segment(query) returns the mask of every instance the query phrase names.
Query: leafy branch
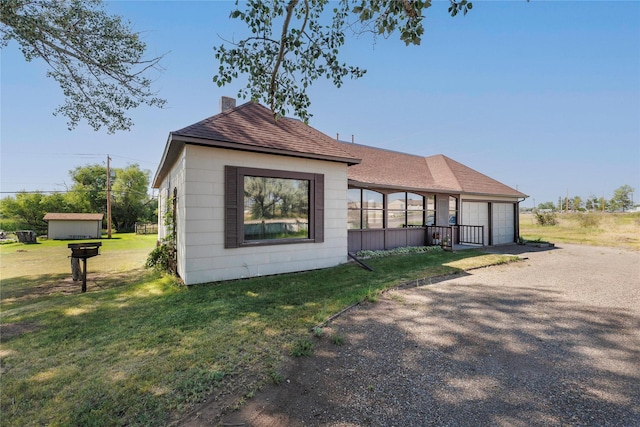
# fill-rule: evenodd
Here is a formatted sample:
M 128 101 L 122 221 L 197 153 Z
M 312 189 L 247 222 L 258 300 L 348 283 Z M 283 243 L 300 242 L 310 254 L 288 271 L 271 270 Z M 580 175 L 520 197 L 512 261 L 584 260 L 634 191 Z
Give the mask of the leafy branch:
M 121 17 L 107 14 L 103 9 L 101 0 L 3 0 L 0 4 L 0 44 L 3 48 L 12 40 L 16 40 L 27 62 L 40 57 L 50 68 L 46 75 L 57 81 L 65 97 L 65 102 L 53 112 L 67 117 L 69 130 L 75 128 L 84 118 L 95 131 L 105 126 L 109 133 L 130 129 L 133 124 L 126 112 L 143 104 L 162 108 L 167 101 L 158 97 L 151 89 L 152 80 L 148 76 L 150 72 L 161 72 L 160 62 L 163 56 L 147 59 L 143 56 L 147 45 L 140 39 L 140 34 L 133 31 L 129 22 L 123 21 Z
M 355 34 L 368 32 L 385 37 L 397 32 L 406 45 L 412 44 L 419 45 L 424 32 L 423 21 L 423 11 L 432 5 L 430 0 L 359 0 L 354 7 L 349 0 L 339 0 L 330 12 L 325 10 L 330 0 L 274 0 L 267 2 L 260 0 L 248 0 L 242 10 L 236 0 L 236 6 L 229 17 L 241 20 L 252 34 L 238 41 L 226 40 L 219 46 L 214 47 L 215 55 L 220 65 L 212 80 L 220 86 L 225 86 L 243 75 L 248 77 L 248 84 L 238 92 L 238 97 L 264 102 L 270 106 L 276 118 L 283 116 L 292 108 L 296 116 L 307 122 L 311 115 L 308 111 L 311 103 L 306 89 L 323 76 L 337 87 L 341 87 L 345 78 L 358 79 L 367 71 L 357 66 L 349 65 L 339 59 L 340 48 L 347 42 L 345 33 L 348 28 Z M 449 15 L 466 14 L 473 6 L 468 0 L 449 0 Z M 281 27 L 279 38 L 273 34 L 277 26 Z M 356 22 L 349 22 L 351 16 Z

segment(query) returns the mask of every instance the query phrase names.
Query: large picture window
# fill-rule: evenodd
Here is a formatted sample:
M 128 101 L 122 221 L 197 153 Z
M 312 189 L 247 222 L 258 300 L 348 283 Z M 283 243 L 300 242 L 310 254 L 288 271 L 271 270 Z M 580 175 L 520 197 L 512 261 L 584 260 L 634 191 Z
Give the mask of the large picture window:
M 250 241 L 298 238 L 309 239 L 309 180 L 281 178 L 273 178 L 244 175 L 244 213 L 243 217 L 244 241 Z
M 322 242 L 324 235 L 324 175 L 295 172 L 225 166 L 225 247 L 230 248 L 242 246 L 307 242 Z

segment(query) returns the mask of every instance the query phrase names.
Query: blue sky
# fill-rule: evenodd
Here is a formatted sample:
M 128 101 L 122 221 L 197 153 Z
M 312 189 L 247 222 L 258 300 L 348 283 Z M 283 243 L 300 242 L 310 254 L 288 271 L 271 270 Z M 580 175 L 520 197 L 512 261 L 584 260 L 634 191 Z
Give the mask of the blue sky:
M 511 1 L 474 1 L 474 9 L 465 17 L 450 18 L 447 12 L 448 2 L 436 1 L 426 13 L 426 30 L 421 45 L 406 47 L 398 38 L 372 40 L 369 36 L 351 38 L 342 52 L 342 60 L 369 70 L 363 79 L 347 81 L 339 90 L 323 80 L 311 89 L 311 125 L 326 134 L 365 144 L 420 155 L 444 154 L 531 196 L 522 205 L 529 207 L 544 201 L 557 202 L 559 196 L 603 196 L 609 199 L 617 187 L 627 183 L 636 189 L 635 202 L 640 201 L 640 1 Z M 169 133 L 217 113 L 220 96 L 235 96 L 245 82 L 242 78 L 229 87 L 219 88 L 211 81 L 217 65 L 211 48 L 221 43 L 221 38 L 242 37 L 245 28 L 228 18 L 234 2 L 226 1 L 107 1 L 107 9 L 127 17 L 148 44 L 149 55 L 167 54 L 163 62 L 164 71 L 156 79 L 155 88 L 168 102 L 167 109 L 142 108 L 131 113 L 136 124 L 131 131 L 109 135 L 104 131 L 95 132 L 85 125 L 68 132 L 64 116 L 53 117 L 52 111 L 64 101 L 55 81 L 45 78 L 46 66 L 38 62 L 26 63 L 14 42 L 1 51 L 0 191 L 5 195 L 16 190 L 63 190 L 71 183 L 68 170 L 90 163 L 104 163 L 109 153 L 114 168 L 136 163 L 154 174 Z

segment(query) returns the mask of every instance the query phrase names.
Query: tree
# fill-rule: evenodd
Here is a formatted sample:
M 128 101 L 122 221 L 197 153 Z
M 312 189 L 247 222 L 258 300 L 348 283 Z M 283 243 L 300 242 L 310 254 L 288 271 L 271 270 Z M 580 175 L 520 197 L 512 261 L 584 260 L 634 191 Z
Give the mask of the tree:
M 142 219 L 147 211 L 147 207 L 150 203 L 150 199 L 147 193 L 150 173 L 148 170 L 141 170 L 137 164 L 132 164 L 123 169 L 116 169 L 115 179 L 112 189 L 113 196 L 112 209 L 112 218 L 115 228 L 119 231 L 134 231 L 136 221 Z
M 159 70 L 160 57 L 144 59 L 146 45 L 132 29 L 130 24 L 117 15 L 110 15 L 103 10 L 102 0 L 2 0 L 0 4 L 0 47 L 4 47 L 12 40 L 17 42 L 25 58 L 29 62 L 37 58 L 44 60 L 49 67 L 47 75 L 57 81 L 65 97 L 65 102 L 55 110 L 54 114 L 62 114 L 68 118 L 68 128 L 73 129 L 84 118 L 95 131 L 105 126 L 110 133 L 131 128 L 132 122 L 125 112 L 142 104 L 161 107 L 167 102 L 151 91 L 151 81 L 148 75 L 151 70 Z
M 136 220 L 150 220 L 149 215 L 153 216 L 154 210 L 149 209 L 151 201 L 147 193 L 150 173 L 148 170 L 141 170 L 138 164 L 132 164 L 123 169 L 111 168 L 112 219 L 114 227 L 119 231 L 133 231 Z M 106 166 L 99 164 L 93 164 L 75 168 L 70 174 L 74 182 L 69 197 L 78 212 L 106 213 L 107 197 L 107 171 Z
M 307 110 L 311 102 L 305 90 L 322 76 L 332 81 L 336 87 L 340 87 L 345 77 L 358 78 L 363 76 L 367 70 L 346 64 L 339 59 L 339 50 L 345 43 L 345 31 L 350 29 L 360 33 L 368 31 L 386 38 L 397 32 L 406 44 L 419 45 L 424 32 L 422 12 L 431 6 L 431 0 L 340 0 L 333 5 L 331 23 L 325 23 L 325 9 L 330 0 L 275 0 L 268 2 L 261 0 L 248 0 L 242 10 L 236 0 L 236 7 L 230 14 L 231 18 L 241 20 L 252 33 L 239 41 L 227 41 L 214 49 L 216 58 L 221 63 L 213 80 L 220 86 L 227 85 L 244 73 L 248 76 L 248 84 L 237 93 L 240 98 L 250 97 L 254 101 L 265 101 L 277 117 L 286 115 L 289 106 L 294 109 L 294 114 L 306 122 L 311 116 Z M 449 0 L 449 12 L 453 17 L 460 13 L 466 14 L 473 6 L 468 0 Z M 349 22 L 350 17 L 357 22 Z
M 73 181 L 70 197 L 74 206 L 78 212 L 106 213 L 106 204 L 107 170 L 106 166 L 99 164 L 94 164 L 90 165 L 80 166 L 68 172 Z M 115 177 L 115 169 L 112 169 L 112 181 Z
M 47 212 L 68 212 L 68 204 L 63 194 L 56 193 L 49 195 L 39 192 L 30 193 L 24 192 L 18 192 L 15 197 L 6 197 L 0 201 L 0 213 L 2 217 L 15 219 L 19 228 L 25 228 L 32 229 L 39 233 L 46 231 L 47 227 L 47 223 L 43 218 Z
M 581 197 L 579 196 L 574 196 L 570 201 L 570 205 L 572 210 L 574 211 L 578 211 L 582 209 L 583 202 Z
M 555 210 L 555 206 L 553 202 L 549 201 L 547 202 L 541 203 L 538 205 L 538 209 L 543 210 L 551 210 L 551 211 Z
M 590 195 L 587 199 L 585 205 L 587 210 L 592 211 L 598 211 L 602 210 L 604 200 L 594 195 Z
M 624 211 L 633 207 L 633 202 L 631 196 L 635 189 L 630 186 L 625 184 L 615 190 L 611 202 L 612 206 L 612 210 L 616 210 L 620 209 Z

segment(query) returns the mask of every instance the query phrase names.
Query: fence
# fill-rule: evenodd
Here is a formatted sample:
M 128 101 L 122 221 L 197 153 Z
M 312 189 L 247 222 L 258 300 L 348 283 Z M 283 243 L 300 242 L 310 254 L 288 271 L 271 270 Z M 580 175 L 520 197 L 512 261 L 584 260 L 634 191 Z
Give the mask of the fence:
M 136 222 L 135 225 L 135 230 L 136 234 L 157 234 L 158 232 L 158 224 L 156 223 L 140 223 Z

